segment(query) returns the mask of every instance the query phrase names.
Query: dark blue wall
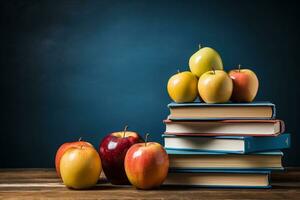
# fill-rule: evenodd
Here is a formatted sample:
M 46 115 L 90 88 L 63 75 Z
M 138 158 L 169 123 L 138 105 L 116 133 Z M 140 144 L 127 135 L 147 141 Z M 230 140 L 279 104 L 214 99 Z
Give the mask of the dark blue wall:
M 293 147 L 286 152 L 285 165 L 300 165 L 299 153 L 300 139 L 297 127 L 299 119 L 299 33 L 296 4 L 285 1 L 278 3 L 271 1 L 127 1 L 25 1 L 1 2 L 1 85 L 2 89 L 1 108 L 1 156 L 0 167 L 53 167 L 53 160 L 56 150 L 61 143 L 82 137 L 97 146 L 105 134 L 123 129 L 124 124 L 129 124 L 130 128 L 142 134 L 149 132 L 152 140 L 162 142 L 160 136 L 164 130 L 163 120 L 168 114 L 167 104 L 170 100 L 166 91 L 166 84 L 169 77 L 178 70 L 188 70 L 188 59 L 197 49 L 198 43 L 215 48 L 221 55 L 227 71 L 240 63 L 256 71 L 260 81 L 260 88 L 257 100 L 269 100 L 277 105 L 278 117 L 285 120 L 288 131 L 293 134 Z

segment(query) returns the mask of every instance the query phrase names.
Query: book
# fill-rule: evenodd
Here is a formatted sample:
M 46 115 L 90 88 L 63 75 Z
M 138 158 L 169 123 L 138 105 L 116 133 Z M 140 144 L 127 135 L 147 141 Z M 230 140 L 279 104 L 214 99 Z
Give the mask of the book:
M 230 136 L 234 135 L 245 136 L 275 136 L 281 133 L 285 130 L 284 122 L 280 120 L 232 120 L 210 121 L 178 121 L 164 120 L 166 127 L 165 134 L 178 135 L 187 135 L 210 136 L 226 135 Z
M 206 137 L 182 136 L 178 136 L 162 134 L 163 139 L 164 137 L 165 149 L 185 150 L 198 151 L 223 152 L 229 153 L 244 154 L 253 152 L 266 151 L 277 150 L 287 148 L 289 148 L 290 144 L 290 134 L 286 133 L 275 137 L 262 137 L 240 136 L 228 136 Z
M 166 179 L 163 184 L 166 185 L 180 185 L 185 186 L 208 187 L 221 187 L 227 188 L 225 187 L 234 188 L 270 188 L 270 171 L 237 171 L 215 170 L 196 170 L 174 171 L 170 170 Z
M 274 119 L 276 114 L 275 105 L 269 102 L 263 102 L 241 103 L 232 103 L 212 104 L 196 102 L 192 103 L 171 103 L 167 105 L 170 110 L 170 114 L 167 119 L 174 120 L 216 120 L 237 119 Z
M 220 169 L 235 170 L 239 169 L 242 170 L 283 170 L 282 159 L 283 153 L 280 151 L 263 152 L 248 154 L 233 154 L 210 152 L 189 151 L 185 150 L 172 150 L 166 149 L 167 153 L 169 157 L 169 165 L 170 169 L 184 170 L 189 169 Z

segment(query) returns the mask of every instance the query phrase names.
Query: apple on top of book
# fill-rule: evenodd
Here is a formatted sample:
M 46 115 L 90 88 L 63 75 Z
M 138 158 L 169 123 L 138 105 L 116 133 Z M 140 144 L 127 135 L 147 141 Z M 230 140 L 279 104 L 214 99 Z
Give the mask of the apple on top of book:
M 213 66 L 215 69 L 216 70 L 223 70 L 223 65 L 222 60 L 218 52 L 212 48 L 208 47 L 204 47 L 202 48 L 200 44 L 199 46 L 199 50 L 192 55 L 189 60 L 189 66 L 192 73 L 199 78 L 201 77 L 201 75 L 208 71 L 211 71 Z
M 192 102 L 199 96 L 206 103 L 224 103 L 230 100 L 233 102 L 252 102 L 257 94 L 259 83 L 257 76 L 251 69 L 241 69 L 240 67 L 236 70 L 232 70 L 227 74 L 223 69 L 222 59 L 217 51 L 209 47 L 201 48 L 199 45 L 200 49 L 191 56 L 189 61 L 189 65 L 191 72 L 187 71 L 173 75 L 169 80 L 167 86 L 167 90 L 170 97 L 175 103 L 183 103 Z
M 212 71 L 208 71 L 203 74 L 200 78 L 198 84 L 198 90 L 201 97 L 206 103 L 223 103 L 229 101 L 230 98 L 232 94 L 233 89 L 233 85 L 232 81 L 226 72 L 222 70 L 215 70 L 213 67 Z
M 180 72 L 178 69 L 178 73 L 174 75 L 169 79 L 167 87 L 168 92 L 171 99 L 177 103 L 192 102 L 197 98 L 198 94 L 197 88 L 198 80 L 194 74 L 188 71 Z
M 259 85 L 259 83 L 258 79 L 256 75 L 252 70 L 248 69 L 241 69 L 241 65 L 239 63 L 238 68 L 239 69 L 229 71 L 229 75 L 233 82 L 234 87 L 233 88 L 232 97 L 231 95 L 231 100 L 235 102 L 252 102 L 254 99 L 257 93 Z

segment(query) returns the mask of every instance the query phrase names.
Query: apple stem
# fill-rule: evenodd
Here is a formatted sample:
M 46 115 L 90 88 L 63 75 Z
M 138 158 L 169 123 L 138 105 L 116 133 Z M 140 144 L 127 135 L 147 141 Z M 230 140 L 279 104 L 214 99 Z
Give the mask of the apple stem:
M 82 137 L 81 137 L 77 140 L 80 141 L 82 140 Z
M 178 75 L 180 72 L 180 70 L 178 68 L 177 71 Z
M 127 132 L 128 125 L 125 125 L 123 135 L 123 139 L 126 135 L 126 130 Z
M 145 138 L 145 147 L 147 144 L 149 133 L 146 133 Z
M 198 45 L 199 49 L 203 48 L 202 47 L 201 44 Z
M 241 66 L 241 64 L 239 64 L 238 67 L 238 72 L 240 72 Z
M 212 69 L 214 76 L 215 74 L 215 69 L 212 65 Z

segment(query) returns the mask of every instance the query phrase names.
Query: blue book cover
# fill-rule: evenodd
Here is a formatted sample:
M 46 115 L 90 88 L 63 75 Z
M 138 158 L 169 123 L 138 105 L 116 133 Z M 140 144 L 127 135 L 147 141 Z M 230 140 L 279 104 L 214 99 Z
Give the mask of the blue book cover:
M 227 153 L 244 154 L 255 152 L 270 151 L 284 149 L 290 147 L 290 133 L 286 133 L 273 137 L 262 137 L 240 136 L 225 136 L 207 137 L 179 136 L 162 134 L 165 142 L 165 148 L 168 150 L 183 150 L 201 152 Z M 238 147 L 234 147 L 234 143 L 236 143 Z
M 180 182 L 182 182 L 182 184 L 173 184 L 168 181 L 168 177 L 164 185 L 180 185 L 184 186 L 201 187 L 222 188 L 271 188 L 270 179 L 270 173 L 272 173 L 268 170 L 262 170 L 258 171 L 254 170 L 191 170 L 193 169 L 185 170 L 174 170 L 170 169 L 169 171 L 169 175 L 172 176 L 173 174 L 177 174 L 178 175 L 182 174 L 186 177 L 184 178 L 183 176 Z M 202 173 L 207 175 L 207 174 L 211 173 L 212 174 L 228 174 L 234 176 L 234 174 L 239 174 L 244 175 L 242 174 L 258 175 L 262 175 L 265 179 L 265 183 L 260 183 L 256 185 L 251 183 L 252 184 L 247 185 L 246 183 L 244 184 L 235 183 L 234 181 L 230 181 L 231 184 L 226 184 L 226 185 L 219 182 L 215 182 L 217 183 L 213 185 L 206 185 L 202 183 L 197 184 L 197 181 L 192 181 L 195 183 L 190 183 L 191 182 L 187 181 L 188 183 L 185 183 L 185 179 L 187 179 L 187 175 L 190 174 L 194 177 L 201 177 L 202 175 L 201 176 Z M 195 178 L 192 179 L 195 180 Z
M 262 119 L 260 120 L 269 119 L 275 119 L 276 117 L 276 108 L 274 104 L 270 102 L 264 101 L 259 102 L 258 100 L 258 102 L 244 103 L 230 103 L 232 102 L 225 103 L 213 104 L 197 102 L 187 103 L 178 103 L 172 102 L 167 105 L 169 109 L 175 108 L 192 107 L 196 108 L 207 107 L 229 107 L 233 109 L 236 107 L 246 107 L 247 109 L 251 109 L 251 107 L 270 107 L 272 111 L 271 114 L 272 115 L 260 117 L 239 117 L 233 116 L 223 117 L 217 116 L 219 117 L 194 117 L 196 116 L 190 117 L 184 117 L 172 116 L 172 113 L 168 118 L 168 119 L 181 121 L 182 120 L 220 120 L 241 119 Z M 201 109 L 198 111 L 201 112 Z

